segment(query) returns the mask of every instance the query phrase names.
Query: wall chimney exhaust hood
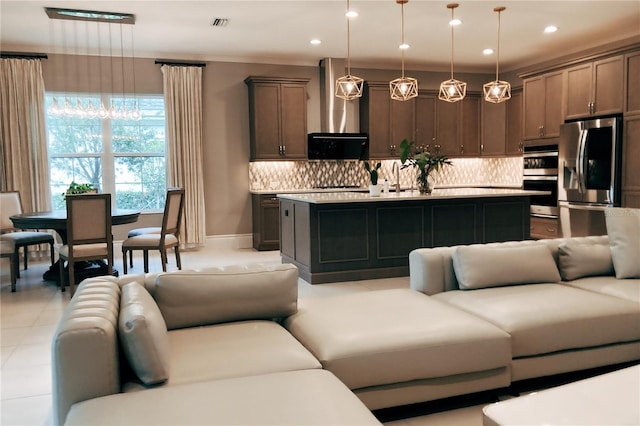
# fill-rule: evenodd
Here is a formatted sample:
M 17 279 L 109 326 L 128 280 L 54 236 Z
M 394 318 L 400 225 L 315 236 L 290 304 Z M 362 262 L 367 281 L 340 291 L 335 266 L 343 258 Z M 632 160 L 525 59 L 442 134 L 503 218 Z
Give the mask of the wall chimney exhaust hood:
M 319 62 L 320 74 L 320 97 L 321 119 L 321 132 L 326 133 L 344 133 L 348 132 L 357 133 L 359 129 L 357 118 L 354 110 L 359 104 L 336 97 L 335 86 L 336 79 L 342 76 L 346 73 L 346 59 L 324 58 Z

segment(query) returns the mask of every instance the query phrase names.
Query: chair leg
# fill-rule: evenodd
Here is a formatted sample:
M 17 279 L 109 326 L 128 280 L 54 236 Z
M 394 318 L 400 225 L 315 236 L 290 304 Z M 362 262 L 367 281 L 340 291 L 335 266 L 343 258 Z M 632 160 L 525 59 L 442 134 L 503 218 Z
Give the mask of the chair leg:
M 176 246 L 174 249 L 176 261 L 177 267 L 180 271 L 181 269 L 181 260 L 180 255 L 179 246 Z
M 24 270 L 27 270 L 28 266 L 28 246 L 25 245 L 23 248 L 23 253 L 24 255 L 23 260 L 23 264 Z
M 16 255 L 12 255 L 9 260 L 10 266 L 10 270 L 11 288 L 11 292 L 16 292 L 16 280 L 17 282 L 16 274 L 16 270 L 15 266 L 14 257 Z
M 131 251 L 133 250 L 129 251 L 129 257 L 130 267 L 133 268 L 133 251 Z M 125 259 L 125 264 L 126 262 L 126 257 Z
M 167 259 L 166 250 L 164 247 L 160 249 L 161 260 L 163 272 L 166 272 L 167 270 Z
M 65 288 L 64 271 L 64 261 L 61 256 L 59 260 L 59 270 L 60 272 L 59 279 L 61 290 L 61 292 L 65 292 Z
M 17 245 L 14 250 L 14 255 L 12 260 L 11 261 L 13 262 L 16 273 L 16 277 L 19 278 L 20 278 L 19 258 L 19 248 Z
M 49 243 L 50 247 L 50 251 L 51 265 L 52 267 L 55 263 L 55 256 L 54 243 L 52 242 Z
M 144 272 L 147 273 L 149 272 L 149 258 L 148 251 L 146 250 L 143 251 L 144 268 Z
M 123 258 L 123 273 L 126 275 L 128 273 L 127 266 L 127 250 L 126 248 L 122 248 Z M 129 250 L 130 256 L 132 256 L 132 250 Z
M 74 295 L 75 291 L 75 263 L 68 262 L 69 278 L 70 295 L 71 299 Z

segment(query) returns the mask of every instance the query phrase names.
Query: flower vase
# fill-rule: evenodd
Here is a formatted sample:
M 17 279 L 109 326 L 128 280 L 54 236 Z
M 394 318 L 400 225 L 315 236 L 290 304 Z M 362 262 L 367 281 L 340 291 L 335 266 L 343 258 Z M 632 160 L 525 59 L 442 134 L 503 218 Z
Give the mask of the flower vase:
M 435 180 L 431 174 L 425 171 L 419 171 L 417 178 L 417 186 L 420 194 L 427 194 L 425 195 L 431 194 L 434 186 Z
M 379 197 L 381 194 L 381 186 L 379 185 L 371 185 L 373 184 L 369 185 L 369 193 L 371 197 Z

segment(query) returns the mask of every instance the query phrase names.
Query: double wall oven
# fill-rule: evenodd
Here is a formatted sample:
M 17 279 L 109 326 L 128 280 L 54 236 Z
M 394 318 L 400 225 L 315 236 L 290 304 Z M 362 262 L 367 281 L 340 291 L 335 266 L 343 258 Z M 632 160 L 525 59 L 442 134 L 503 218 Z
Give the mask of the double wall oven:
M 524 151 L 523 189 L 528 190 L 546 191 L 548 195 L 536 195 L 531 197 L 531 216 L 552 219 L 557 219 L 559 214 L 558 205 L 558 145 L 553 145 L 531 146 L 525 146 Z

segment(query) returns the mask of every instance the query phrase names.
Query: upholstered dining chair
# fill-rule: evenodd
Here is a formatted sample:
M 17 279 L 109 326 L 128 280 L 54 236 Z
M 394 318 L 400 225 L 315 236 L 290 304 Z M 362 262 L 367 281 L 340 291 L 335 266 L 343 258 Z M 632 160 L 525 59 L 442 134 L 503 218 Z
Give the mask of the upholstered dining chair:
M 11 291 L 14 292 L 16 291 L 16 264 L 14 261 L 15 255 L 14 242 L 13 240 L 5 239 L 3 235 L 0 235 L 0 257 L 9 259 L 10 269 L 10 273 Z
M 61 291 L 65 292 L 64 267 L 64 261 L 68 261 L 69 286 L 72 298 L 75 291 L 75 263 L 81 261 L 100 260 L 107 259 L 107 274 L 111 275 L 113 271 L 113 245 L 111 207 L 111 194 L 84 194 L 80 195 L 67 195 L 66 199 L 67 219 L 67 244 L 59 248 L 60 270 L 60 279 Z
M 127 271 L 127 253 L 136 250 L 143 250 L 144 269 L 145 273 L 149 273 L 149 258 L 148 254 L 149 250 L 159 250 L 161 258 L 162 268 L 166 273 L 167 255 L 167 249 L 174 248 L 177 267 L 181 270 L 181 262 L 179 248 L 179 235 L 182 218 L 184 203 L 184 188 L 174 188 L 167 191 L 167 197 L 164 210 L 162 226 L 159 234 L 144 234 L 127 238 L 122 244 L 123 262 L 123 270 L 126 275 Z
M 50 251 L 51 265 L 55 263 L 54 250 L 54 245 L 55 241 L 53 235 L 49 233 L 41 231 L 29 231 L 16 229 L 10 219 L 11 216 L 23 213 L 23 209 L 19 191 L 9 191 L 0 193 L 0 207 L 1 213 L 0 232 L 8 239 L 12 240 L 14 244 L 14 251 L 15 255 L 13 259 L 16 277 L 20 279 L 19 260 L 19 250 L 23 247 L 23 264 L 25 271 L 28 266 L 28 246 L 43 244 L 49 244 Z
M 162 229 L 161 225 L 156 227 L 149 227 L 137 228 L 129 230 L 127 237 L 133 237 L 146 234 L 160 234 Z M 129 264 L 132 269 L 133 267 L 133 251 L 129 251 Z M 171 187 L 166 191 L 169 191 L 173 189 L 182 189 L 178 187 Z M 168 201 L 168 197 L 169 193 L 168 192 L 165 201 L 165 206 Z

